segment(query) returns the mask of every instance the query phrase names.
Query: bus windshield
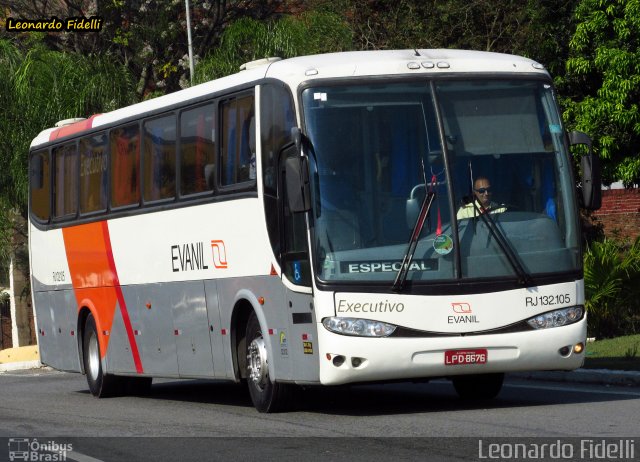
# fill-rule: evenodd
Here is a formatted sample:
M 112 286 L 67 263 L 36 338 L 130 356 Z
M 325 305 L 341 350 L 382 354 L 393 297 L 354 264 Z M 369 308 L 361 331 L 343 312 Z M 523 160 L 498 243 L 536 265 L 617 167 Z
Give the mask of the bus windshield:
M 410 282 L 492 278 L 529 279 L 537 275 L 575 271 L 579 268 L 579 240 L 571 166 L 551 84 L 541 80 L 459 79 L 409 82 L 364 82 L 360 84 L 328 84 L 303 90 L 305 129 L 310 142 L 311 177 L 313 194 L 312 227 L 315 272 L 319 280 L 393 283 L 408 252 L 414 230 L 419 231 L 406 276 Z M 434 196 L 430 207 L 420 207 L 426 195 Z M 421 209 L 429 211 L 424 223 L 418 223 Z

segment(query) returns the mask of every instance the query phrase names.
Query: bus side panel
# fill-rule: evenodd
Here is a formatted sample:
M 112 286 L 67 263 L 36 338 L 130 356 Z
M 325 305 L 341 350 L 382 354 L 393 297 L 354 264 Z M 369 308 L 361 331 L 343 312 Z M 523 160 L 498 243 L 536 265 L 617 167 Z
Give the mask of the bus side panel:
M 245 300 L 249 302 L 261 321 L 267 322 L 263 326 L 263 335 L 266 345 L 269 358 L 269 370 L 274 372 L 275 376 L 278 380 L 291 380 L 292 365 L 287 350 L 280 354 L 279 339 L 281 333 L 288 337 L 288 309 L 284 299 L 284 291 L 280 279 L 274 276 L 256 276 L 250 277 L 219 279 L 217 282 L 222 328 L 231 333 L 231 320 L 234 308 L 238 302 Z M 223 336 L 225 361 L 228 377 L 234 377 L 234 372 L 232 360 L 232 349 L 236 347 L 232 343 L 232 335 Z M 240 326 L 237 335 L 244 336 L 246 326 Z M 258 301 L 259 296 L 264 298 L 264 304 L 260 305 Z M 247 352 L 238 352 L 239 356 Z
M 221 319 L 220 306 L 218 296 L 218 285 L 216 280 L 206 280 L 204 284 L 208 320 L 210 328 L 210 338 L 211 352 L 213 360 L 214 374 L 217 377 L 221 377 L 233 378 L 234 376 L 230 357 L 225 354 L 225 345 L 222 333 L 223 325 Z M 227 356 L 229 359 L 229 365 L 226 360 Z
M 165 376 L 178 376 L 177 355 L 172 314 L 172 301 L 170 296 L 172 284 L 148 284 L 150 285 L 121 287 L 127 307 L 135 340 L 140 356 L 143 373 L 148 375 Z
M 319 382 L 318 342 L 317 327 L 311 294 L 307 294 L 297 293 L 287 289 L 286 291 L 287 305 L 289 305 L 289 316 L 290 332 L 289 345 L 291 358 L 295 365 L 293 380 L 303 382 Z
M 263 335 L 266 342 L 269 356 L 270 371 L 274 373 L 276 380 L 283 381 L 318 382 L 319 378 L 318 356 L 316 338 L 317 338 L 310 294 L 299 294 L 286 289 L 279 278 L 274 276 L 258 276 L 254 277 L 234 278 L 218 280 L 220 311 L 223 329 L 231 328 L 231 319 L 233 308 L 239 300 L 244 299 L 251 303 L 263 325 Z M 224 342 L 224 351 L 229 377 L 233 377 L 233 366 L 231 362 L 231 349 L 235 348 L 229 335 Z M 258 300 L 261 296 L 264 300 L 264 304 L 260 305 Z
M 173 311 L 174 336 L 177 350 L 178 372 L 181 377 L 214 377 L 214 365 L 212 351 L 212 340 L 210 334 L 207 308 L 203 281 L 192 281 L 182 283 L 167 284 L 165 290 L 168 290 L 167 299 Z
M 76 303 L 73 290 L 58 290 L 60 291 L 38 292 L 34 293 L 35 298 L 34 303 L 37 308 L 38 326 L 40 330 L 39 339 L 40 353 L 42 362 L 56 369 L 74 372 L 81 372 L 78 351 L 76 319 Z
M 120 373 L 131 374 L 136 373 L 136 368 L 131 345 L 129 339 L 120 307 L 116 304 L 110 331 L 108 333 L 109 340 L 107 353 L 103 364 L 106 371 L 110 373 Z
M 214 377 L 212 352 L 203 281 L 190 281 L 122 287 L 122 289 L 131 326 L 132 336 L 140 355 L 141 373 L 145 375 L 172 377 Z M 112 373 L 136 373 L 130 337 L 125 327 L 121 309 L 118 307 L 113 324 L 108 355 L 108 370 Z

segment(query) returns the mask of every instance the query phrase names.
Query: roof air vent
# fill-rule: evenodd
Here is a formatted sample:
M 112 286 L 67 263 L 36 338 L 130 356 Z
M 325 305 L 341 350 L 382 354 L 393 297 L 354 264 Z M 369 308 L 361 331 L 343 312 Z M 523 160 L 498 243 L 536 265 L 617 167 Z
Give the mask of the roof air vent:
M 54 126 L 58 128 L 61 127 L 69 125 L 82 121 L 86 120 L 86 118 L 79 117 L 81 118 L 72 118 L 61 120 L 57 122 L 56 122 Z
M 281 60 L 283 58 L 277 57 L 267 57 L 269 58 L 265 58 L 252 61 L 246 63 L 241 65 L 240 67 L 240 71 L 253 69 L 262 66 Z

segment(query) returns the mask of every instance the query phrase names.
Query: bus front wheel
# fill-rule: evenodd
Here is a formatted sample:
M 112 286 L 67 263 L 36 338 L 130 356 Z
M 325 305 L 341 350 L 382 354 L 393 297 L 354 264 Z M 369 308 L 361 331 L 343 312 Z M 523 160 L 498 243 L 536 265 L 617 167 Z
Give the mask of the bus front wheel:
M 495 398 L 501 390 L 504 379 L 504 373 L 492 373 L 490 374 L 468 375 L 452 377 L 453 386 L 460 398 L 467 400 L 487 400 Z
M 268 365 L 269 360 L 265 340 L 256 313 L 252 312 L 249 318 L 246 328 L 246 344 L 247 384 L 252 401 L 256 409 L 260 412 L 266 413 L 282 411 L 289 407 L 292 390 L 292 385 L 275 382 L 272 382 L 269 376 Z

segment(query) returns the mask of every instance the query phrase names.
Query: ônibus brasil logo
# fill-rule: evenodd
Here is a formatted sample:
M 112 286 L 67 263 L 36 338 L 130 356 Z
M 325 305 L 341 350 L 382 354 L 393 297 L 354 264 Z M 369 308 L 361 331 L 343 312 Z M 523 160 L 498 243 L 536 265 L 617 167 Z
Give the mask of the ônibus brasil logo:
M 67 454 L 73 451 L 72 443 L 60 443 L 50 440 L 41 442 L 37 439 L 23 438 L 9 438 L 8 444 L 9 458 L 10 461 L 31 461 L 54 462 L 67 460 Z

